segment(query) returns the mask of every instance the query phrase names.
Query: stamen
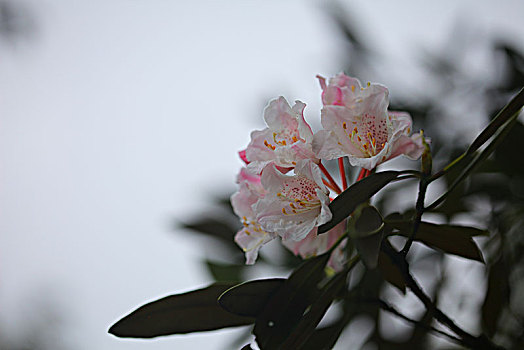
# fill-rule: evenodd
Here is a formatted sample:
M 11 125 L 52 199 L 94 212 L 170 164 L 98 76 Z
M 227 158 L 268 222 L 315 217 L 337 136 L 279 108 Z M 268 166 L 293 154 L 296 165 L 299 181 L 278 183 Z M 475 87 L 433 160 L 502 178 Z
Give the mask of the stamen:
M 355 86 L 353 85 L 351 85 L 351 91 L 354 92 L 355 92 Z

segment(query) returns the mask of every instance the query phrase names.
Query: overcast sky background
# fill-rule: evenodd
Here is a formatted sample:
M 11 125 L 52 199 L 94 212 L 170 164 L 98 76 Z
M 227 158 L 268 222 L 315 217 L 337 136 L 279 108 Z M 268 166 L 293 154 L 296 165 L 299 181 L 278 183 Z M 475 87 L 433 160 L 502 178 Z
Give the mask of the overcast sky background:
M 274 0 L 224 1 L 99 0 L 95 1 L 15 0 L 34 19 L 35 35 L 14 43 L 0 42 L 0 311 L 0 332 L 17 338 L 42 316 L 34 309 L 46 304 L 63 319 L 56 325 L 56 336 L 75 349 L 222 349 L 236 331 L 216 332 L 143 341 L 118 339 L 107 334 L 107 327 L 137 306 L 160 297 L 201 287 L 211 280 L 199 266 L 205 250 L 189 234 L 173 233 L 173 220 L 185 220 L 209 209 L 212 196 L 234 190 L 234 178 L 240 166 L 236 153 L 248 143 L 250 130 L 262 127 L 262 110 L 268 100 L 283 94 L 290 102 L 299 99 L 307 103 L 306 117 L 311 120 L 319 117 L 320 89 L 314 75 L 333 76 L 345 66 L 343 42 L 323 8 L 325 1 Z M 524 1 L 445 1 L 437 2 L 341 1 L 372 48 L 392 58 L 396 65 L 382 75 L 411 87 L 409 69 L 419 50 L 441 48 L 462 20 L 477 29 L 479 37 L 497 35 L 523 39 Z

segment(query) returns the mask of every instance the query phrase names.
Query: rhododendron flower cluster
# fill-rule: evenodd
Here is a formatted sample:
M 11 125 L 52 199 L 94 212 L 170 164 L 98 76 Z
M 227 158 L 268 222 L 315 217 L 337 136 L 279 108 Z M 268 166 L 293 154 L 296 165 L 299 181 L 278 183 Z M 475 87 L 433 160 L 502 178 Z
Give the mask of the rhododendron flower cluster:
M 251 140 L 246 149 L 238 153 L 246 165 L 240 172 L 237 179 L 239 189 L 231 198 L 234 211 L 241 219 L 243 227 L 235 236 L 236 243 L 245 251 L 247 264 L 254 264 L 260 248 L 271 240 L 281 238 L 283 245 L 295 254 L 305 258 L 321 254 L 329 250 L 345 233 L 346 223 L 342 222 L 326 233 L 318 235 L 317 228 L 331 220 L 332 214 L 328 205 L 335 196 L 348 187 L 342 159 L 346 156 L 351 165 L 362 168 L 360 179 L 375 169 L 380 164 L 402 154 L 413 160 L 419 158 L 424 150 L 422 133 L 411 135 L 412 120 L 408 113 L 388 111 L 388 89 L 382 85 L 368 83 L 365 87 L 356 79 L 341 73 L 327 81 L 319 76 L 322 95 L 321 123 L 324 128 L 315 134 L 302 115 L 307 104 L 297 100 L 292 107 L 283 97 L 270 101 L 264 112 L 264 119 L 268 128 L 251 132 Z M 338 158 L 342 189 L 321 162 Z M 344 265 L 343 240 L 333 253 L 330 264 L 337 271 Z

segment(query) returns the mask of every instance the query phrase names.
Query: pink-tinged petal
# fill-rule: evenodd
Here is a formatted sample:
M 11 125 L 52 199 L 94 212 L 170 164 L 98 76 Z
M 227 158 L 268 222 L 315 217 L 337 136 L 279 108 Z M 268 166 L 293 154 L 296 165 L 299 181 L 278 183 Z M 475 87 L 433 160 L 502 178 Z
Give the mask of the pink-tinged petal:
M 319 83 L 321 87 L 322 90 L 325 90 L 327 86 L 326 81 L 327 80 L 323 77 L 319 75 L 316 76 L 319 81 Z
M 260 198 L 264 197 L 266 192 L 262 186 L 260 176 L 251 174 L 246 168 L 242 168 L 237 177 L 237 182 L 239 185 L 238 191 L 231 196 L 231 202 L 234 212 L 244 222 L 253 219 L 255 215 L 252 210 L 252 205 L 256 203 Z
M 302 160 L 297 163 L 294 176 L 287 176 L 278 171 L 274 165 L 269 165 L 262 171 L 261 182 L 268 194 L 251 207 L 256 214 L 256 220 L 266 232 L 274 232 L 286 239 L 300 240 L 320 225 L 331 219 L 331 213 L 328 206 L 329 202 L 329 191 L 323 184 L 320 170 L 316 164 L 310 161 Z
M 299 135 L 299 141 L 304 139 L 306 145 L 311 142 L 313 137 L 313 132 L 310 125 L 306 122 L 303 113 L 306 105 L 303 103 L 297 100 L 294 105 L 292 109 L 293 113 L 297 116 L 298 124 L 297 130 Z
M 325 79 L 320 78 L 323 91 L 322 125 L 325 130 L 315 134 L 313 142 L 313 150 L 318 158 L 332 159 L 347 155 L 352 166 L 358 166 L 371 170 L 380 164 L 399 155 L 403 154 L 412 159 L 419 157 L 422 151 L 418 137 L 409 138 L 412 122 L 411 117 L 406 112 L 388 112 L 389 96 L 388 89 L 382 85 L 369 83 L 364 87 L 360 87 L 359 81 L 343 74 L 339 74 L 326 84 Z
M 245 149 L 240 151 L 239 150 L 238 154 L 241 159 L 246 165 L 250 163 L 250 162 L 247 158 L 246 154 L 246 150 Z
M 329 145 L 333 145 L 335 141 L 342 152 L 338 157 L 351 154 L 360 157 L 365 157 L 367 156 L 365 148 L 363 148 L 362 143 L 366 140 L 364 135 L 355 134 L 355 127 L 362 123 L 360 117 L 354 114 L 351 110 L 344 107 L 336 106 L 326 106 L 321 110 L 322 124 L 325 130 L 329 130 L 335 135 L 334 139 L 329 140 Z M 334 149 L 334 147 L 329 147 L 329 149 Z
M 298 162 L 295 169 L 295 174 L 299 176 L 302 175 L 309 179 L 313 180 L 318 189 L 326 194 L 330 193 L 323 183 L 322 178 L 322 173 L 318 165 L 310 161 L 304 161 L 305 160 Z M 303 187 L 308 187 L 304 182 Z
M 251 133 L 251 140 L 246 149 L 246 155 L 247 159 L 251 162 L 258 161 L 268 161 L 272 160 L 274 153 L 274 145 L 267 140 L 272 140 L 272 131 L 268 128 L 261 130 L 256 130 Z
M 328 222 L 332 219 L 332 214 L 330 209 L 329 208 L 330 200 L 328 195 L 324 193 L 321 189 L 317 189 L 317 195 L 320 201 L 321 205 L 321 209 L 320 214 L 317 219 L 316 225 L 318 226 L 324 224 Z
M 312 146 L 313 151 L 318 158 L 329 160 L 338 158 L 347 155 L 347 152 L 342 148 L 335 135 L 332 131 L 326 130 L 321 130 L 315 134 L 313 139 Z
M 245 253 L 246 259 L 246 264 L 250 265 L 254 264 L 258 256 L 258 252 L 262 246 L 272 240 L 276 237 L 274 234 L 265 232 L 260 230 L 254 230 L 253 227 L 244 227 L 242 230 L 238 231 L 235 237 L 235 242 L 242 248 Z
M 283 245 L 297 255 L 305 259 L 323 254 L 329 250 L 333 245 L 345 232 L 345 222 L 341 222 L 331 230 L 321 235 L 317 235 L 317 231 L 312 231 L 303 239 L 299 241 L 289 240 L 282 240 Z M 330 258 L 328 265 L 336 271 L 339 271 L 343 268 L 345 260 L 345 255 L 343 249 L 345 242 L 343 241 L 335 250 Z
M 410 159 L 415 160 L 421 157 L 421 156 L 424 151 L 424 147 L 422 137 L 424 137 L 420 134 L 415 134 L 410 137 L 402 134 L 393 146 L 393 151 L 389 159 L 395 158 L 400 155 L 404 155 Z M 428 144 L 430 140 L 426 139 L 426 141 Z
M 290 106 L 283 96 L 271 101 L 264 111 L 264 119 L 270 129 L 277 131 L 281 131 L 287 129 L 294 130 L 298 127 L 298 123 L 294 114 Z
M 273 162 L 278 166 L 282 168 L 293 168 L 298 161 L 302 159 L 310 159 L 318 162 L 311 148 L 311 144 L 313 137 L 312 130 L 303 117 L 304 103 L 296 101 L 294 106 L 290 107 L 286 100 L 282 97 L 271 101 L 264 111 L 264 118 L 268 126 L 268 128 L 251 133 L 251 140 L 246 150 L 246 157 L 249 162 L 249 170 L 258 174 L 268 162 Z
M 386 143 L 383 149 L 377 154 L 373 156 L 369 157 L 359 157 L 352 155 L 348 155 L 348 159 L 351 165 L 356 167 L 360 167 L 364 168 L 368 170 L 372 170 L 378 165 L 384 162 L 390 158 L 389 154 L 391 150 L 390 144 Z
M 340 74 L 329 80 L 329 85 L 326 86 L 324 78 L 318 76 L 323 91 L 322 96 L 323 105 L 334 105 L 345 106 L 350 108 L 355 104 L 356 97 L 361 89 L 361 85 L 358 79 L 347 76 L 341 72 Z

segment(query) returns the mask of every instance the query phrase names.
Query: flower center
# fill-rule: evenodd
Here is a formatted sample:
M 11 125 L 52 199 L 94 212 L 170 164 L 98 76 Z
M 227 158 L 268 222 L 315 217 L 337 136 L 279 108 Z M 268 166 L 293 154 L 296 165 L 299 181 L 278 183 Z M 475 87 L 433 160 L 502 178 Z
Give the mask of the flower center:
M 305 142 L 305 140 L 299 137 L 298 132 L 294 133 L 288 130 L 285 130 L 278 133 L 273 131 L 273 139 L 269 141 L 264 139 L 264 145 L 270 149 L 275 150 L 277 146 L 287 146 L 299 141 Z
M 366 113 L 355 121 L 352 121 L 353 129 L 350 128 L 346 122 L 341 123 L 345 133 L 348 137 L 351 143 L 359 149 L 366 155 L 370 157 L 377 155 L 384 147 L 388 140 L 388 131 L 386 119 L 378 119 L 375 115 L 371 115 Z
M 305 212 L 320 206 L 320 201 L 317 196 L 316 191 L 318 187 L 315 182 L 304 176 L 299 175 L 292 178 L 285 182 L 281 192 L 276 193 L 281 200 L 289 202 L 287 206 L 282 209 L 282 213 L 287 215 L 292 214 L 297 214 Z

